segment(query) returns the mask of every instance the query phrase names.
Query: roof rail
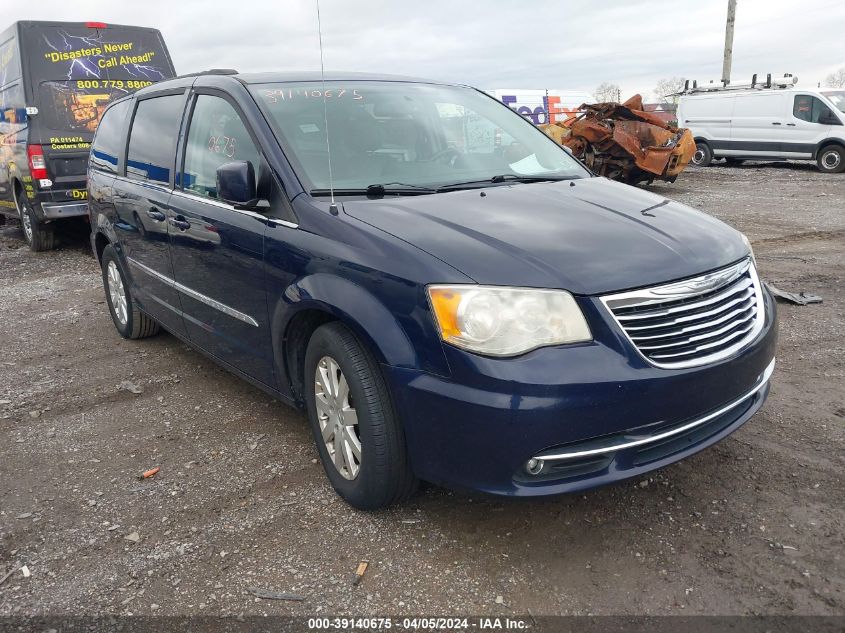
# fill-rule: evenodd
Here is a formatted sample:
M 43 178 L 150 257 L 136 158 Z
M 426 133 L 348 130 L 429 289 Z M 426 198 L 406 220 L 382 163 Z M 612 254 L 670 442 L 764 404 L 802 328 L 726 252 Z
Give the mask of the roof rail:
M 229 69 L 215 68 L 212 69 L 179 75 L 177 78 L 193 77 L 209 75 L 235 75 L 240 73 L 234 69 Z
M 728 80 L 722 80 L 718 83 L 711 81 L 709 84 L 699 85 L 697 81 L 685 80 L 683 89 L 677 94 L 690 94 L 727 91 L 750 90 L 768 90 L 787 89 L 797 84 L 798 78 L 790 73 L 783 74 L 783 77 L 777 77 L 773 78 L 770 72 L 766 77 L 765 81 L 760 81 L 757 74 L 754 74 L 749 82 L 741 83 L 733 83 Z

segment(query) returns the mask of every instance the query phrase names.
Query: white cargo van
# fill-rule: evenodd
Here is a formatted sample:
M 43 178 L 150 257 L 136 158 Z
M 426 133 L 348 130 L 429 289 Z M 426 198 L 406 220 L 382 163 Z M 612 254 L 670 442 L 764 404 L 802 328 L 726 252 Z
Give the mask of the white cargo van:
M 692 160 L 694 165 L 707 167 L 713 159 L 724 158 L 730 163 L 745 160 L 815 160 L 822 172 L 839 173 L 845 169 L 845 89 L 806 89 L 777 87 L 740 89 L 721 88 L 695 89 L 682 95 L 678 107 L 679 126 L 691 129 L 696 142 L 696 152 Z

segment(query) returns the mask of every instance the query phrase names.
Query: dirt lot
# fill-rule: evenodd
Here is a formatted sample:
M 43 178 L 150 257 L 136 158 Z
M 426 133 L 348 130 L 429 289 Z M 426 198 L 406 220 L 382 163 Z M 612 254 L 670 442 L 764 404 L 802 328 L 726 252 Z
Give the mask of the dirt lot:
M 754 243 L 762 276 L 782 288 L 823 295 L 823 305 L 780 306 L 781 340 L 771 396 L 761 413 L 730 438 L 692 458 L 639 480 L 578 495 L 523 502 L 428 488 L 404 506 L 371 515 L 352 510 L 335 496 L 322 472 L 304 417 L 232 376 L 167 334 L 138 343 L 121 340 L 110 323 L 97 266 L 82 234 L 46 255 L 29 253 L 16 226 L 0 227 L 0 571 L 27 564 L 31 577 L 16 571 L 0 586 L 0 615 L 55 614 L 528 614 L 845 614 L 845 182 L 845 176 L 823 176 L 807 164 L 690 170 L 676 183 L 651 189 L 714 214 L 747 233 Z M 249 594 L 248 586 L 303 595 L 304 602 L 263 601 Z M 371 561 L 364 580 L 352 587 L 353 572 L 362 558 Z M 138 475 L 157 465 L 162 471 L 144 482 Z M 126 380 L 144 391 L 138 394 L 119 387 Z

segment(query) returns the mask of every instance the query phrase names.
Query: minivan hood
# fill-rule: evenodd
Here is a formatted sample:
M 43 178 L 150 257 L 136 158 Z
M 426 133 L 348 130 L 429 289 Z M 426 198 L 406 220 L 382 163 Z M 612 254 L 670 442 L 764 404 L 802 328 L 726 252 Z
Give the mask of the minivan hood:
M 480 284 L 559 288 L 578 294 L 590 295 L 656 284 L 696 275 L 735 262 L 748 254 L 739 232 L 716 219 L 681 204 L 640 189 L 597 177 L 570 181 L 496 186 L 431 195 L 344 201 L 344 212 L 438 257 Z

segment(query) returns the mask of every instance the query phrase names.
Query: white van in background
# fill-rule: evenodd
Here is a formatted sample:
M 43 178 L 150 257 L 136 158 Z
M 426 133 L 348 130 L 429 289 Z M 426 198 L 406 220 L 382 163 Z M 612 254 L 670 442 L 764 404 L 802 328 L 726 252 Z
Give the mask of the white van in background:
M 744 160 L 815 160 L 822 172 L 837 173 L 845 171 L 845 89 L 808 89 L 772 87 L 766 88 L 740 89 L 729 87 L 696 89 L 681 96 L 678 108 L 678 125 L 692 130 L 696 143 L 696 152 L 691 162 L 698 166 L 707 166 L 714 158 L 724 158 L 730 163 L 738 163 Z
M 564 122 L 577 114 L 582 104 L 595 102 L 593 96 L 585 92 L 564 90 L 494 89 L 486 92 L 537 125 L 548 123 Z

